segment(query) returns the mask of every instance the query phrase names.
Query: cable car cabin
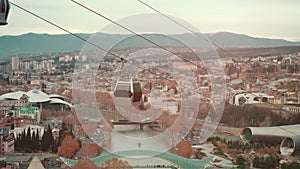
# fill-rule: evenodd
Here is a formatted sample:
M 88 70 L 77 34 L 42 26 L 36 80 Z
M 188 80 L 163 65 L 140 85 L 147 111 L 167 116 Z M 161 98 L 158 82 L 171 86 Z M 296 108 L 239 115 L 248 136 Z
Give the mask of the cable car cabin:
M 7 25 L 7 19 L 10 7 L 8 0 L 0 0 L 0 26 L 3 25 Z
M 118 80 L 115 87 L 114 92 L 115 97 L 131 98 L 131 102 L 134 103 L 140 102 L 142 97 L 142 91 L 141 87 L 140 82 L 136 81 L 134 81 L 131 79 L 129 80 Z

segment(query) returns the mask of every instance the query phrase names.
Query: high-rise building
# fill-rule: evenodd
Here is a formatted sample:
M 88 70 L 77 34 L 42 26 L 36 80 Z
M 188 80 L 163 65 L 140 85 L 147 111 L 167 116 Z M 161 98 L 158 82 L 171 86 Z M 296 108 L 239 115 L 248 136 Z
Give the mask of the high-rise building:
M 19 57 L 12 57 L 12 70 L 19 70 Z
M 30 62 L 24 62 L 24 70 L 29 70 L 30 68 Z
M 35 61 L 30 61 L 30 65 L 31 64 L 33 70 L 35 70 L 39 69 L 39 62 Z

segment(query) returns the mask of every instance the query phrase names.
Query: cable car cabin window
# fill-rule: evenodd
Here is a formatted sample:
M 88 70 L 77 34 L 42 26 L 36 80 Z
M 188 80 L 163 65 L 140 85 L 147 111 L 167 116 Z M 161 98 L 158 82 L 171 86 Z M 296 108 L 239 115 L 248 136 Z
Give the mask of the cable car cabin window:
M 124 85 L 119 84 L 116 89 L 114 93 L 115 96 L 118 97 L 124 97 L 129 98 L 133 95 L 132 94 L 130 90 L 130 86 L 129 83 L 127 86 L 126 84 Z
M 139 102 L 141 100 L 142 96 L 142 92 L 141 88 L 140 83 L 136 82 L 137 83 L 133 83 L 133 89 L 134 91 L 133 96 L 133 100 L 131 101 L 135 102 Z
M 6 5 L 7 6 L 6 9 L 7 7 L 6 12 L 5 21 L 7 18 L 9 13 L 10 7 L 8 0 L 6 0 Z
M 139 83 L 138 82 L 134 82 L 136 83 L 133 83 L 133 90 L 136 92 L 141 92 L 141 87 Z
M 268 98 L 267 97 L 263 97 L 262 100 L 262 102 L 267 102 L 268 100 Z
M 5 0 L 1 0 L 1 13 L 5 13 Z
M 260 97 L 256 97 L 252 100 L 256 101 L 260 101 Z

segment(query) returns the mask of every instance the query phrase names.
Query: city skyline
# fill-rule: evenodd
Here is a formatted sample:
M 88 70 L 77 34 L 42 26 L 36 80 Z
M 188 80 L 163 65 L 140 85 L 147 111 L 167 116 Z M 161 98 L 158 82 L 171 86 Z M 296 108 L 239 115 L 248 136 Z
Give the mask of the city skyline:
M 256 37 L 278 38 L 293 41 L 300 41 L 300 35 L 299 31 L 300 25 L 296 21 L 300 13 L 297 8 L 300 4 L 300 2 L 295 0 L 284 1 L 260 1 L 256 0 L 252 1 L 240 1 L 236 0 L 226 1 L 202 1 L 190 0 L 189 2 L 165 0 L 160 2 L 152 0 L 144 1 L 166 14 L 180 18 L 190 23 L 199 29 L 201 33 L 231 32 L 245 34 Z M 15 0 L 11 1 L 37 14 L 58 24 L 75 33 L 93 33 L 98 31 L 109 23 L 104 20 L 81 8 L 70 1 L 60 1 L 60 3 L 53 3 L 44 0 L 32 3 L 33 2 Z M 32 32 L 39 33 L 60 34 L 65 33 L 20 10 L 12 5 L 8 20 L 9 25 L 0 28 L 0 36 L 5 35 L 17 35 Z M 114 20 L 137 14 L 154 12 L 137 1 L 132 0 L 128 1 L 105 1 L 100 3 L 96 1 L 81 0 L 79 2 Z
M 237 0 L 133 0 L 119 1 L 75 0 L 47 1 L 0 0 L 0 25 L 5 25 L 0 27 L 0 135 L 0 168 L 78 169 L 87 168 L 93 169 L 116 168 L 149 168 L 195 169 L 206 168 L 300 168 L 300 23 L 296 22 L 300 15 L 300 0 L 249 0 L 245 1 Z M 9 7 L 8 1 L 11 3 L 7 26 L 6 18 Z

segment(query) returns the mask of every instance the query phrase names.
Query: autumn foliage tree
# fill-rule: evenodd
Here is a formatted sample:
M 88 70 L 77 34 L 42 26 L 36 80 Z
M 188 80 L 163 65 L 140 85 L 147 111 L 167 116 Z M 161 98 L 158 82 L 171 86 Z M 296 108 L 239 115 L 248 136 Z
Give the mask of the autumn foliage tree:
M 77 153 L 77 156 L 89 158 L 91 158 L 95 157 L 100 154 L 101 150 L 101 148 L 95 143 L 91 143 L 93 144 L 86 144 L 83 146 L 82 147 Z
M 177 155 L 182 156 L 180 157 L 190 158 L 190 156 L 191 156 L 193 152 L 192 148 L 192 144 L 188 141 L 184 140 L 184 141 L 179 142 L 179 145 L 178 143 L 176 147 L 177 149 Z
M 60 147 L 59 148 L 58 155 L 63 156 L 61 157 L 72 158 L 80 148 L 81 145 L 80 144 L 78 140 L 71 135 L 67 134 L 69 135 L 66 135 L 62 142 Z
M 133 169 L 129 164 L 127 161 L 123 161 L 117 158 L 112 158 L 106 161 L 105 162 L 99 169 Z
M 44 120 L 55 117 L 64 117 L 69 115 L 70 113 L 69 111 L 65 111 L 59 110 L 48 109 L 44 108 L 42 112 L 42 116 L 41 114 L 43 120 Z
M 169 112 L 165 111 L 164 111 L 159 118 L 158 118 L 161 124 L 168 128 L 172 126 L 178 118 L 179 117 L 178 114 L 170 114 Z M 181 118 L 182 123 L 184 120 L 184 118 Z
M 89 159 L 80 159 L 82 160 L 78 160 L 78 162 L 70 169 L 98 169 L 100 168 L 96 165 L 95 165 L 93 161 Z
M 94 162 L 89 159 L 85 159 L 79 160 L 78 161 L 71 169 L 133 169 L 128 163 L 127 161 L 124 161 L 117 158 L 111 158 L 104 162 L 104 164 L 100 167 L 94 164 Z

